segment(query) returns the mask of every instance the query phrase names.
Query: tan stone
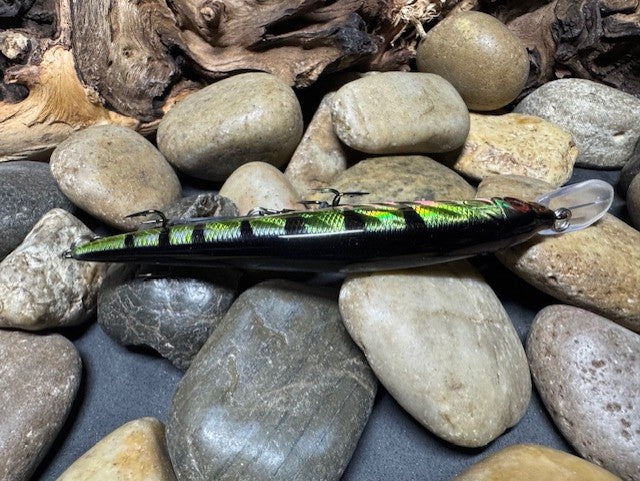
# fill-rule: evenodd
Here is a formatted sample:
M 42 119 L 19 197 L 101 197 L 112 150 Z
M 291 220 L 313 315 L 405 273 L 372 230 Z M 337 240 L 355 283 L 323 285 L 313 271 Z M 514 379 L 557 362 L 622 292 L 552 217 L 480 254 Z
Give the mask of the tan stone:
M 196 177 L 209 180 L 223 181 L 242 164 L 254 161 L 261 161 L 280 167 L 288 161 L 299 142 L 303 132 L 303 121 L 299 103 L 293 90 L 276 76 L 261 72 L 251 72 L 232 76 L 214 83 L 192 94 L 171 109 L 159 124 L 157 135 L 158 148 L 177 169 Z
M 553 186 L 558 187 L 568 181 L 571 176 L 578 152 L 570 132 L 540 118 L 533 116 L 518 114 L 507 114 L 499 116 L 472 114 L 469 135 L 461 151 L 450 164 L 455 170 L 472 178 L 478 180 L 489 174 L 520 175 L 545 181 Z
M 159 151 L 144 137 L 128 128 L 112 125 L 90 127 L 75 133 L 58 145 L 51 157 L 51 171 L 61 189 L 72 202 L 104 222 L 116 228 L 132 230 L 139 226 L 141 219 L 125 219 L 127 215 L 149 209 L 160 209 L 180 196 L 182 188 L 174 171 Z
M 312 193 L 314 189 L 332 187 L 332 181 L 338 174 L 347 168 L 347 156 L 343 145 L 335 134 L 331 120 L 331 105 L 333 94 L 329 94 L 324 97 L 307 128 L 300 143 L 296 149 L 285 171 L 285 175 L 297 191 L 303 198 Z
M 532 285 L 564 302 L 596 312 L 633 330 L 640 331 L 640 251 L 640 232 L 610 214 L 606 214 L 599 222 L 583 230 L 555 236 L 537 236 L 526 242 L 495 254 L 501 262 Z M 553 189 L 550 185 L 517 176 L 487 176 L 479 186 L 477 197 L 511 196 L 525 200 L 532 200 L 540 194 Z
M 524 349 L 508 316 L 495 294 L 478 272 L 468 262 L 456 262 L 416 269 L 357 275 L 348 278 L 341 288 L 339 302 L 344 323 L 352 337 L 365 354 L 371 367 L 392 396 L 419 422 L 438 436 L 460 446 L 475 447 L 486 445 L 520 420 L 529 404 L 531 383 Z
M 398 154 L 447 152 L 457 148 L 463 144 L 469 129 L 469 114 L 463 100 L 451 84 L 438 75 L 412 72 L 385 72 L 364 77 L 346 84 L 334 94 L 332 108 L 332 120 L 336 134 L 345 144 L 359 151 L 375 154 Z
M 247 214 L 251 209 L 260 207 L 268 209 L 280 210 L 285 209 L 299 209 L 303 207 L 298 202 L 298 195 L 288 179 L 278 169 L 271 165 L 263 162 L 251 162 L 241 166 L 231 174 L 220 190 L 219 195 L 232 199 L 241 215 Z
M 627 191 L 627 208 L 632 221 L 636 227 L 640 229 L 640 174 L 637 174 L 631 183 Z
M 161 422 L 153 418 L 142 418 L 127 423 L 114 431 L 101 440 L 76 461 L 59 477 L 57 481 L 172 481 L 176 479 L 168 456 L 165 439 L 164 428 Z
M 34 330 L 73 325 L 83 322 L 95 311 L 97 295 L 105 274 L 106 264 L 83 262 L 63 258 L 63 253 L 78 239 L 90 237 L 94 234 L 71 214 L 62 209 L 53 209 L 42 217 L 20 245 L 0 263 L 0 327 L 10 327 L 30 330 Z
M 416 54 L 417 66 L 420 71 L 434 73 L 442 76 L 454 85 L 471 110 L 494 110 L 504 106 L 516 98 L 523 88 L 528 77 L 529 67 L 529 58 L 524 44 L 497 19 L 485 13 L 469 11 L 449 16 L 432 28 L 419 46 Z
M 453 481 L 622 481 L 618 477 L 595 465 L 576 456 L 540 445 L 518 444 L 504 449 L 483 460 L 457 476 Z

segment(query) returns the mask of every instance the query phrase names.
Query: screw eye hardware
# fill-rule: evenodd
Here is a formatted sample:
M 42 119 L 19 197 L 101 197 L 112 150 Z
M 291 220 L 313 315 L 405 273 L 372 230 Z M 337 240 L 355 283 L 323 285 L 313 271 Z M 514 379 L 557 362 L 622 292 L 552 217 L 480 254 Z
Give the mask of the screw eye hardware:
M 555 219 L 556 219 L 554 223 L 553 228 L 556 232 L 562 232 L 566 230 L 570 226 L 570 222 L 572 215 L 571 209 L 564 208 L 560 208 L 554 211 Z

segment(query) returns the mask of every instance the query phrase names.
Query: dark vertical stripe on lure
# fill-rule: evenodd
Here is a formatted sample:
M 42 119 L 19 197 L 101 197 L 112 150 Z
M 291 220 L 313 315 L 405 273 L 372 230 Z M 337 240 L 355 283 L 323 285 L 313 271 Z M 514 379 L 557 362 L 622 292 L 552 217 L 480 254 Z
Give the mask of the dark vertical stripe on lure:
M 407 207 L 401 210 L 402 214 L 404 218 L 406 225 L 409 228 L 423 226 L 425 223 L 422 217 L 412 208 L 407 206 Z
M 199 224 L 195 226 L 194 226 L 191 239 L 192 244 L 203 244 L 205 241 L 204 230 L 204 226 L 200 224 Z
M 300 230 L 300 226 L 303 225 L 302 217 L 296 216 L 291 216 L 286 219 L 284 227 L 285 231 L 285 235 L 291 235 L 298 234 Z
M 132 248 L 135 246 L 134 239 L 134 235 L 130 233 L 128 234 L 126 234 L 124 240 L 124 244 L 125 248 Z
M 253 228 L 252 228 L 249 220 L 242 220 L 240 224 L 240 234 L 242 238 L 246 239 L 253 238 L 254 236 Z
M 363 230 L 365 226 L 365 217 L 362 215 L 352 210 L 343 210 L 344 224 L 345 230 Z
M 170 245 L 169 229 L 162 229 L 159 234 L 158 239 L 158 246 L 162 247 L 166 247 Z

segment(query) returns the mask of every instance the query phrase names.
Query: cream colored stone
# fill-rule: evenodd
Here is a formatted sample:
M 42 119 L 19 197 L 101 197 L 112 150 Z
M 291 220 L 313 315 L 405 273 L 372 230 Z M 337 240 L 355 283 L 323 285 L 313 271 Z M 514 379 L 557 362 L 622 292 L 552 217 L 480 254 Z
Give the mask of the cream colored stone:
M 521 40 L 508 30 L 506 26 L 494 17 L 484 13 L 473 11 L 467 11 L 448 16 L 429 31 L 419 46 L 416 55 L 417 66 L 420 71 L 429 72 L 440 75 L 452 83 L 471 110 L 494 110 L 504 106 L 516 98 L 525 86 L 529 71 L 529 56 Z
M 298 195 L 288 179 L 276 168 L 269 164 L 262 162 L 251 162 L 241 166 L 235 171 L 231 175 L 220 189 L 220 195 L 232 199 L 241 215 L 247 214 L 251 209 L 259 207 L 276 210 L 289 209 L 299 209 L 303 207 L 298 202 Z
M 576 456 L 540 445 L 520 444 L 505 448 L 473 466 L 468 470 L 456 477 L 453 481 L 596 481 L 621 481 L 621 479 L 607 471 L 595 465 Z
M 75 133 L 58 145 L 51 157 L 51 171 L 61 189 L 73 203 L 110 225 L 119 229 L 133 230 L 139 226 L 141 218 L 125 219 L 127 215 L 149 209 L 160 209 L 180 196 L 181 187 L 176 174 L 159 151 L 144 137 L 128 128 L 112 125 L 90 127 Z
M 332 187 L 332 181 L 338 174 L 347 168 L 347 156 L 344 148 L 334 132 L 331 120 L 331 105 L 333 92 L 324 97 L 307 128 L 300 143 L 296 149 L 285 171 L 285 175 L 297 191 L 303 197 L 308 196 L 316 189 L 328 187 Z
M 169 111 L 159 124 L 157 135 L 158 148 L 177 169 L 196 177 L 209 180 L 222 181 L 241 165 L 253 161 L 261 161 L 280 167 L 289 160 L 302 135 L 303 125 L 301 109 L 295 94 L 291 88 L 276 76 L 261 72 L 251 72 L 230 77 L 212 84 L 192 94 Z
M 451 164 L 455 170 L 472 178 L 478 180 L 489 174 L 518 175 L 543 180 L 554 186 L 558 187 L 568 181 L 571 176 L 578 152 L 570 132 L 540 118 L 533 116 L 518 114 L 507 114 L 499 116 L 472 114 L 470 132 L 461 152 L 455 158 Z
M 95 311 L 98 291 L 104 278 L 106 264 L 83 262 L 63 258 L 63 253 L 76 241 L 94 234 L 72 215 L 63 209 L 53 209 L 42 217 L 20 245 L 0 263 L 0 327 L 10 327 L 31 330 L 35 330 L 80 324 Z
M 348 278 L 342 286 L 339 302 L 344 323 L 352 337 L 363 351 L 376 375 L 395 399 L 418 421 L 437 435 L 454 444 L 471 447 L 484 446 L 520 420 L 529 404 L 531 382 L 523 346 L 501 303 L 488 285 L 471 265 L 464 261 L 416 269 L 357 275 Z
M 348 146 L 364 152 L 376 154 L 399 154 L 445 152 L 453 150 L 463 144 L 469 129 L 469 114 L 463 100 L 451 84 L 438 75 L 412 72 L 386 72 L 354 80 L 340 88 L 333 97 L 332 120 L 336 134 Z
M 537 236 L 526 242 L 495 254 L 501 262 L 532 285 L 564 302 L 596 312 L 635 331 L 640 331 L 640 251 L 640 232 L 610 214 L 606 214 L 599 222 L 585 229 L 571 233 L 545 237 Z M 477 197 L 509 196 L 531 201 L 540 194 L 553 189 L 550 185 L 517 176 L 488 176 L 479 186 Z
M 57 481 L 172 481 L 176 480 L 167 452 L 164 431 L 164 427 L 161 422 L 153 418 L 141 418 L 125 424 L 108 435 L 101 440 L 77 460 L 59 477 Z

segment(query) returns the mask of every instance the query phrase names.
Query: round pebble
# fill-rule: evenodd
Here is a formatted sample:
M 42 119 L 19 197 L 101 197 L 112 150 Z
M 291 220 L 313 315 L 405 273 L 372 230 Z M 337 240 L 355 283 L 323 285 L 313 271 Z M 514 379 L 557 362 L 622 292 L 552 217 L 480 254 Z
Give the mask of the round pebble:
M 539 312 L 532 325 L 527 342 L 527 353 L 536 386 L 555 423 L 579 453 L 587 459 L 630 481 L 640 481 L 640 403 L 638 396 L 640 389 L 640 336 L 596 314 L 570 306 L 555 305 L 546 308 Z
M 456 477 L 453 481 L 548 481 L 552 480 L 563 481 L 622 481 L 618 477 L 603 469 L 576 456 L 540 445 L 518 444 L 501 450 L 478 463 Z
M 179 181 L 174 171 L 157 149 L 141 135 L 128 128 L 112 125 L 90 127 L 73 134 L 56 148 L 51 157 L 51 170 L 62 191 L 78 206 L 113 227 L 128 230 L 134 230 L 141 222 L 140 218 L 126 219 L 127 215 L 149 209 L 159 209 L 180 196 L 181 188 Z
M 640 174 L 638 174 L 631 183 L 629 188 L 627 192 L 627 208 L 633 223 L 637 229 L 640 229 Z
M 299 142 L 303 131 L 302 113 L 297 99 L 292 89 L 273 74 L 253 72 L 233 76 L 210 85 L 189 96 L 171 109 L 159 124 L 157 135 L 158 146 L 171 164 L 181 171 L 199 178 L 216 181 L 223 181 L 242 164 L 253 161 L 261 161 L 280 167 L 288 161 Z
M 618 192 L 623 198 L 627 196 L 627 192 L 632 181 L 640 172 L 640 141 L 636 146 L 632 157 L 621 170 L 617 186 Z
M 56 207 L 71 211 L 73 210 L 73 204 L 61 192 L 51 174 L 49 165 L 45 163 L 32 161 L 16 161 L 0 163 L 0 219 L 0 259 L 4 257 L 21 243 L 24 238 L 39 219 L 47 212 Z
M 469 447 L 484 446 L 520 420 L 529 404 L 531 384 L 524 350 L 513 325 L 496 295 L 472 266 L 464 261 L 416 269 L 358 275 L 347 278 L 340 291 L 340 309 L 344 323 L 352 337 L 365 354 L 372 369 L 396 401 L 419 422 L 438 436 L 457 445 Z
M 280 170 L 269 164 L 262 162 L 251 162 L 243 165 L 233 172 L 220 189 L 220 195 L 233 201 L 241 215 L 245 215 L 253 208 L 261 208 L 277 210 L 290 209 L 300 209 L 298 195 L 291 183 Z
M 418 47 L 416 55 L 417 66 L 420 71 L 433 73 L 443 77 L 453 84 L 471 110 L 493 110 L 503 107 L 515 99 L 525 86 L 529 71 L 529 57 L 526 49 L 521 40 L 508 30 L 506 26 L 490 15 L 474 11 L 467 11 L 448 16 L 429 31 Z
M 611 87 L 588 80 L 575 78 L 568 78 L 548 82 L 537 89 L 521 101 L 515 108 L 515 112 L 538 116 L 565 128 L 573 134 L 579 153 L 576 165 L 581 167 L 596 168 L 621 168 L 631 159 L 636 145 L 640 139 L 640 99 Z
M 610 214 L 606 214 L 600 221 L 582 230 L 554 236 L 537 236 L 526 242 L 496 253 L 497 258 L 512 271 L 537 288 L 564 302 L 579 306 L 601 314 L 631 329 L 640 332 L 640 291 L 637 287 L 640 283 L 640 232 Z M 478 197 L 509 196 L 524 200 L 533 200 L 539 195 L 554 189 L 542 181 L 516 176 L 490 176 L 485 178 L 478 188 Z
M 410 72 L 386 72 L 354 80 L 340 88 L 333 97 L 332 120 L 335 131 L 342 142 L 359 151 L 375 154 L 400 154 L 445 152 L 453 150 L 462 145 L 469 131 L 469 114 L 463 100 L 451 84 L 438 75 Z
M 461 152 L 454 157 L 451 164 L 455 170 L 472 178 L 478 180 L 489 174 L 521 175 L 543 180 L 556 187 L 564 184 L 571 176 L 578 151 L 573 140 L 571 133 L 538 117 L 520 114 L 490 115 L 472 114 L 470 132 Z

